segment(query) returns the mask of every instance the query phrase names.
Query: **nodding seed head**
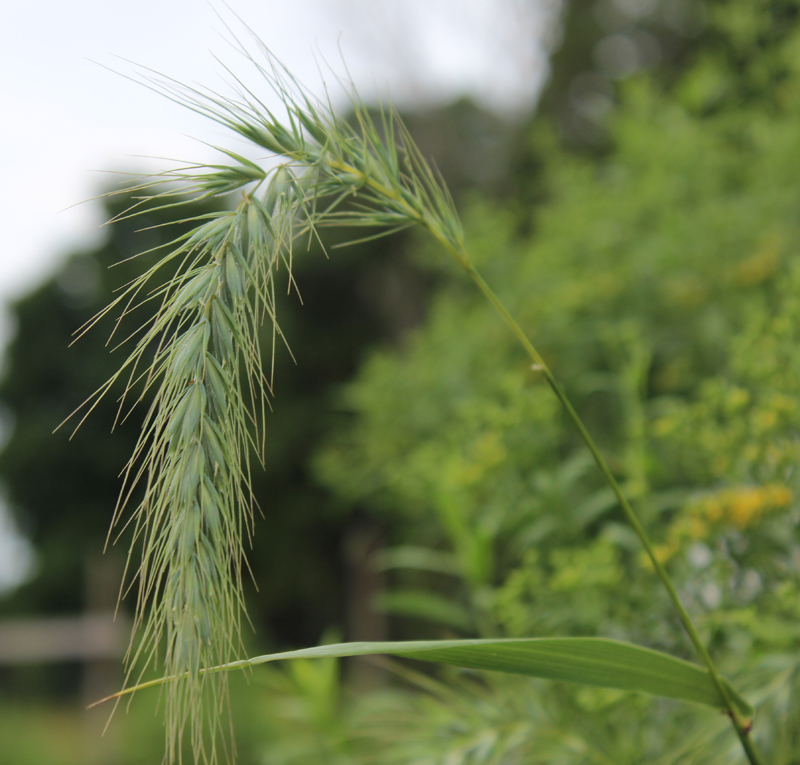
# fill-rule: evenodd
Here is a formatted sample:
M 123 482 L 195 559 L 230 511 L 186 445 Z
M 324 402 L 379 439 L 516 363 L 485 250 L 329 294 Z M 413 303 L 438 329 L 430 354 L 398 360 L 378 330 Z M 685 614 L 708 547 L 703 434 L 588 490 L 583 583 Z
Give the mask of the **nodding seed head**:
M 221 675 L 199 675 L 199 667 L 231 660 L 241 601 L 242 536 L 251 519 L 247 456 L 253 442 L 252 423 L 259 423 L 259 405 L 242 391 L 259 389 L 265 400 L 269 385 L 260 385 L 259 323 L 264 315 L 277 326 L 273 298 L 279 263 L 291 263 L 293 242 L 318 226 L 350 224 L 368 226 L 422 223 L 437 237 L 458 244 L 460 225 L 449 197 L 390 112 L 377 127 L 355 93 L 353 102 L 357 119 L 352 126 L 321 102 L 314 100 L 288 76 L 288 84 L 276 76 L 272 81 L 291 118 L 285 127 L 255 102 L 219 101 L 194 89 L 164 84 L 166 94 L 207 115 L 287 162 L 267 176 L 255 163 L 223 149 L 231 163 L 186 168 L 163 177 L 164 184 L 179 180 L 195 195 L 205 196 L 264 180 L 264 195 L 244 194 L 235 210 L 198 217 L 195 230 L 177 239 L 173 250 L 124 289 L 116 304 L 148 294 L 154 274 L 168 272 L 157 316 L 114 379 L 147 363 L 150 349 L 158 349 L 145 385 L 156 393 L 124 482 L 122 497 L 132 496 L 132 483 L 146 484 L 145 498 L 136 511 L 136 523 L 144 527 L 141 595 L 136 614 L 152 658 L 164 638 L 167 645 L 166 672 L 171 678 L 167 698 L 167 760 L 173 764 L 181 753 L 181 733 L 188 724 L 196 759 L 216 759 L 216 749 L 202 742 L 206 716 L 221 714 L 218 698 L 209 713 L 199 704 L 207 688 L 220 688 Z M 167 185 L 153 197 L 166 209 L 178 205 L 174 187 Z M 358 193 L 364 206 L 342 212 L 327 202 L 351 198 Z M 153 193 L 152 178 L 139 186 L 144 193 Z M 399 149 L 391 144 L 395 135 L 405 144 Z M 163 586 L 162 598 L 149 597 Z

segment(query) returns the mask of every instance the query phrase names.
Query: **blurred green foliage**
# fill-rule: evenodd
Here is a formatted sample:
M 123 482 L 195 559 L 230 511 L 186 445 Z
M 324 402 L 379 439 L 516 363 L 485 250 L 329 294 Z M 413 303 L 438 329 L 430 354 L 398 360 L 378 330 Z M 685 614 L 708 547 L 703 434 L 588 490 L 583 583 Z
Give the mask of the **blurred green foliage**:
M 631 77 L 619 85 L 620 102 L 606 123 L 611 148 L 599 159 L 564 151 L 545 124 L 534 124 L 530 138 L 543 160 L 547 201 L 520 224 L 517 212 L 476 196 L 463 211 L 470 249 L 480 269 L 561 379 L 632 497 L 716 659 L 763 703 L 754 733 L 769 762 L 792 763 L 800 756 L 796 695 L 800 553 L 798 535 L 798 295 L 800 232 L 798 210 L 800 75 L 798 5 L 739 0 L 707 4 L 709 27 L 687 70 L 667 85 L 652 76 Z M 420 562 L 393 565 L 390 589 L 405 596 L 382 600 L 388 611 L 417 618 L 402 625 L 403 635 L 600 635 L 625 639 L 689 656 L 688 647 L 646 562 L 589 459 L 537 372 L 531 369 L 482 297 L 455 279 L 436 293 L 426 325 L 412 334 L 401 349 L 373 354 L 341 397 L 354 422 L 316 456 L 318 474 L 346 504 L 356 503 L 398 528 L 395 541 Z M 662 704 L 591 691 L 524 685 L 538 709 L 514 743 L 497 735 L 494 715 L 515 682 L 495 678 L 472 697 L 474 720 L 466 747 L 453 700 L 414 695 L 411 704 L 429 707 L 405 733 L 385 737 L 381 762 L 738 762 L 735 741 L 719 721 Z M 413 592 L 439 595 L 462 607 L 462 620 L 410 600 Z M 425 565 L 425 552 L 451 556 L 457 576 Z M 436 249 L 420 241 L 420 262 L 439 270 Z

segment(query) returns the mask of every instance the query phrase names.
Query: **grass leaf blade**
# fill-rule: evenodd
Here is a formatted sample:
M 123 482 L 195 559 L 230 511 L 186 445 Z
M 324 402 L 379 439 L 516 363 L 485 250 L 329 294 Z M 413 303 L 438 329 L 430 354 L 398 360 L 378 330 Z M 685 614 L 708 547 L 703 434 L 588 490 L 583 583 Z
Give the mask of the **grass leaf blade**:
M 692 702 L 722 709 L 725 705 L 706 670 L 694 664 L 657 651 L 609 639 L 576 637 L 570 638 L 491 639 L 364 643 L 346 643 L 267 655 L 235 663 L 222 669 L 297 658 L 340 657 L 376 654 L 385 654 L 479 670 L 497 671 L 645 693 L 668 698 Z M 742 716 L 749 720 L 755 714 L 752 706 L 728 683 L 728 690 Z

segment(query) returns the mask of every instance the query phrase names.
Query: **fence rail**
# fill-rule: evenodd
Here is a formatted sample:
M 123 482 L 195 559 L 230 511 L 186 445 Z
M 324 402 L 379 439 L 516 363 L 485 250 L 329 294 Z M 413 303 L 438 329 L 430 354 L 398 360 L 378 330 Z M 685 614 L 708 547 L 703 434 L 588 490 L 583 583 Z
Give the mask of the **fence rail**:
M 129 619 L 109 611 L 82 615 L 75 617 L 52 617 L 8 620 L 0 621 L 0 665 L 69 661 L 92 662 L 122 658 L 128 645 L 130 630 Z

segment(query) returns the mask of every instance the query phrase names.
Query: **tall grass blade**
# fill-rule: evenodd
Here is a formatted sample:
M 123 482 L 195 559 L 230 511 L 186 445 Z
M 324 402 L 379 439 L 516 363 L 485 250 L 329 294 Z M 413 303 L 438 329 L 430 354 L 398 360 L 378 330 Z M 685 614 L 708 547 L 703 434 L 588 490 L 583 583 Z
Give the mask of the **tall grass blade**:
M 638 692 L 725 709 L 726 703 L 719 693 L 707 670 L 696 665 L 660 652 L 630 644 L 602 638 L 532 638 L 528 639 L 486 639 L 397 642 L 362 642 L 328 645 L 255 657 L 206 670 L 213 673 L 285 660 L 384 654 L 478 670 L 512 673 L 552 680 L 579 683 L 614 689 Z M 753 707 L 725 680 L 729 693 L 740 715 L 748 721 L 754 716 Z M 167 680 L 163 679 L 144 684 L 140 688 L 151 687 Z

